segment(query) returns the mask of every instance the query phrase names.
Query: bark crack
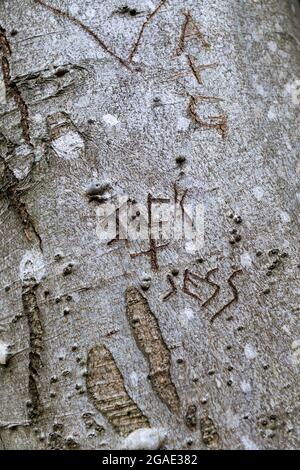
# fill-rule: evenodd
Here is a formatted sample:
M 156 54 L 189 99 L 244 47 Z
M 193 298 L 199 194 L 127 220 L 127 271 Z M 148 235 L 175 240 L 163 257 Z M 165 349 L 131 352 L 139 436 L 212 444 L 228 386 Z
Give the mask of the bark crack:
M 11 75 L 10 64 L 11 48 L 4 28 L 0 25 L 0 47 L 2 51 L 2 56 L 1 60 L 2 70 L 4 81 L 5 86 L 7 94 L 10 92 L 13 97 L 21 116 L 21 124 L 23 137 L 26 143 L 30 145 L 31 143 L 30 132 L 28 107 L 16 83 L 12 80 Z
M 4 157 L 0 155 L 0 158 L 4 165 L 4 171 L 6 182 L 4 191 L 7 196 L 9 201 L 14 209 L 18 215 L 24 228 L 24 232 L 25 236 L 28 241 L 32 242 L 32 233 L 38 241 L 41 252 L 43 252 L 43 245 L 42 240 L 35 225 L 35 223 L 28 211 L 26 205 L 21 198 L 20 192 L 17 187 L 19 181 L 13 173 Z
M 31 280 L 25 283 L 22 288 L 22 301 L 24 313 L 27 319 L 30 337 L 29 344 L 29 394 L 30 398 L 29 417 L 31 421 L 35 421 L 39 417 L 42 412 L 42 407 L 40 399 L 39 386 L 40 379 L 39 376 L 40 370 L 42 366 L 41 354 L 43 349 L 43 329 L 41 321 L 40 309 L 37 302 L 36 291 L 38 284 L 35 279 L 29 279 Z

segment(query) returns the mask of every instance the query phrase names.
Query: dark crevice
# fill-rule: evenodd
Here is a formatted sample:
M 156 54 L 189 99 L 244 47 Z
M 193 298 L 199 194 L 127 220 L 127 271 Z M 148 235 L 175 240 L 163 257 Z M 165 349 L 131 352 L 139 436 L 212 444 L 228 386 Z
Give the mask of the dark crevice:
M 28 241 L 32 242 L 32 235 L 38 240 L 40 250 L 43 251 L 43 247 L 42 240 L 35 225 L 35 223 L 33 219 L 30 215 L 27 209 L 26 204 L 22 201 L 21 192 L 18 188 L 19 181 L 13 173 L 4 157 L 0 155 L 0 161 L 2 161 L 4 165 L 4 184 L 1 190 L 7 197 L 11 205 L 19 217 L 23 226 L 24 233 Z
M 38 284 L 34 279 L 30 279 L 30 281 L 25 282 L 22 288 L 22 298 L 23 310 L 28 322 L 29 334 L 29 395 L 30 399 L 29 406 L 29 417 L 32 422 L 38 419 L 42 412 L 42 406 L 40 401 L 39 384 L 40 380 L 39 375 L 42 364 L 41 355 L 43 348 L 43 330 L 41 320 L 40 310 L 37 302 L 36 291 Z
M 7 38 L 5 29 L 0 26 L 0 46 L 2 54 L 1 62 L 3 77 L 6 89 L 7 95 L 11 94 L 13 97 L 21 116 L 21 124 L 23 137 L 26 143 L 30 145 L 31 143 L 29 121 L 29 116 L 27 104 L 23 98 L 21 93 L 16 83 L 12 80 L 11 76 L 10 63 L 11 50 L 9 42 Z

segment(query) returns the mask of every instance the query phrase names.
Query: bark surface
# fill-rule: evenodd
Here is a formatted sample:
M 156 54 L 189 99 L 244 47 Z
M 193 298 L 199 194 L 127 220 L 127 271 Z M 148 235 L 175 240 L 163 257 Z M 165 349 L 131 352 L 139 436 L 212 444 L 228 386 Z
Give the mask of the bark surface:
M 299 188 L 300 14 L 298 2 L 285 0 L 152 0 L 0 0 L 0 185 L 1 257 L 0 294 L 0 449 L 111 449 L 141 446 L 139 431 L 127 441 L 129 434 L 143 428 L 148 448 L 187 449 L 293 449 L 299 447 L 299 376 L 300 354 L 299 307 Z M 161 247 L 150 237 L 144 242 L 116 240 L 103 244 L 96 233 L 96 211 L 104 199 L 112 202 L 125 195 L 148 208 L 156 198 L 192 204 L 204 202 L 205 236 L 204 246 L 195 253 L 184 240 L 171 239 Z

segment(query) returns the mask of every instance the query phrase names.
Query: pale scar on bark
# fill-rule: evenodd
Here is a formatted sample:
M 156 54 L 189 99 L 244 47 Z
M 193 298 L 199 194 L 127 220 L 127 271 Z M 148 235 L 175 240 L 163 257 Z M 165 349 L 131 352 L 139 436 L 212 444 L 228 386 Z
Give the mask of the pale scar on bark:
M 148 302 L 137 289 L 133 287 L 129 287 L 125 292 L 126 310 L 127 317 L 137 344 L 139 348 L 146 358 L 148 362 L 150 370 L 149 378 L 153 389 L 158 396 L 168 407 L 173 412 L 178 413 L 180 408 L 180 403 L 177 391 L 171 377 L 171 354 L 162 336 L 157 319 L 150 309 Z
M 88 353 L 86 385 L 88 394 L 98 411 L 105 416 L 105 417 L 119 435 L 125 436 L 138 429 L 150 426 L 148 419 L 139 408 L 129 395 L 125 387 L 124 380 L 122 375 L 110 351 L 105 345 L 93 347 Z

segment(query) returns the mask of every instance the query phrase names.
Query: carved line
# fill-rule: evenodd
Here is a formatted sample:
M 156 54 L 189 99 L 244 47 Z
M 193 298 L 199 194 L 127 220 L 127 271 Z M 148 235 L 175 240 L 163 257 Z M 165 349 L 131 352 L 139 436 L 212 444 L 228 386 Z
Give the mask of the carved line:
M 176 50 L 176 54 L 177 56 L 181 55 L 184 51 L 186 46 L 186 43 L 187 31 L 190 25 L 192 25 L 197 37 L 201 42 L 204 48 L 205 46 L 206 48 L 210 46 L 208 42 L 204 39 L 204 36 L 195 22 L 192 17 L 192 16 L 189 11 L 187 12 L 182 12 L 185 17 L 185 19 L 182 27 L 181 34 L 179 40 L 178 46 Z
M 142 37 L 145 30 L 145 29 L 154 17 L 166 2 L 168 0 L 162 0 L 159 5 L 155 8 L 155 10 L 148 15 L 140 30 L 139 34 L 135 43 L 130 53 L 129 58 L 129 63 L 131 63 L 133 59 L 133 58 L 136 53 L 141 42 Z
M 207 122 L 202 120 L 199 116 L 196 108 L 197 102 L 203 100 L 207 100 L 213 102 L 217 101 L 221 101 L 221 99 L 215 97 L 197 96 L 197 97 L 190 95 L 188 110 L 190 116 L 193 122 L 201 128 L 215 129 L 221 134 L 223 139 L 225 138 L 227 131 L 227 119 L 225 115 L 213 116 L 209 117 L 210 121 L 220 121 L 218 122 Z
M 230 286 L 233 293 L 233 298 L 218 311 L 216 312 L 210 320 L 211 324 L 212 323 L 214 322 L 216 318 L 218 318 L 223 311 L 232 304 L 238 301 L 239 295 L 238 296 L 238 291 L 235 285 L 233 284 L 232 279 L 233 279 L 240 273 L 242 273 L 242 271 L 243 270 L 239 269 L 235 271 L 229 276 L 227 283 L 228 281 L 229 286 Z
M 57 15 L 67 19 L 72 23 L 84 30 L 87 34 L 91 36 L 101 48 L 117 60 L 118 60 L 120 64 L 127 68 L 129 70 L 131 70 L 127 62 L 116 54 L 113 50 L 109 48 L 99 36 L 88 27 L 80 20 L 71 15 L 67 12 L 61 10 L 53 6 L 46 3 L 42 0 L 33 0 L 37 3 L 43 6 Z

